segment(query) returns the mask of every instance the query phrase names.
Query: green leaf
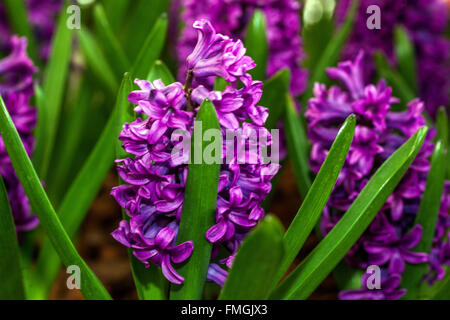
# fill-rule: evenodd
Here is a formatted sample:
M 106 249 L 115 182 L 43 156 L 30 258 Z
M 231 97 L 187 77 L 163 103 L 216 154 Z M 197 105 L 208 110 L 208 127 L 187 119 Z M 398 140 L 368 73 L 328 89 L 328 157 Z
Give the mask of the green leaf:
M 0 98 L 0 133 L 16 173 L 29 200 L 32 208 L 38 217 L 43 228 L 63 262 L 67 266 L 75 265 L 79 267 L 82 275 L 81 280 L 81 290 L 86 299 L 110 299 L 109 294 L 95 275 L 79 255 L 60 221 L 45 192 L 21 141 L 18 133 L 9 115 L 2 98 Z
M 426 186 L 418 211 L 414 224 L 419 224 L 423 227 L 422 237 L 418 245 L 412 251 L 429 253 L 431 249 L 434 236 L 435 236 L 438 217 L 441 204 L 441 199 L 444 188 L 445 175 L 446 165 L 447 165 L 445 147 L 441 140 L 436 145 L 432 157 L 430 170 L 428 174 Z M 424 275 L 428 269 L 428 265 L 423 263 L 415 265 L 407 264 L 405 271 L 402 276 L 402 283 L 401 287 L 407 289 L 407 294 L 402 298 L 407 299 L 417 299 L 419 294 L 420 285 Z
M 123 20 L 128 11 L 130 0 L 104 0 L 103 2 L 104 4 L 106 15 L 111 24 L 115 31 L 120 30 L 123 26 Z
M 36 130 L 36 147 L 33 158 L 35 165 L 40 177 L 45 180 L 54 147 L 60 112 L 66 84 L 70 61 L 72 40 L 72 30 L 67 28 L 65 10 L 68 6 L 66 1 L 59 18 L 52 45 L 52 51 L 44 74 L 43 91 L 44 100 L 42 100 L 42 105 L 38 106 L 38 122 Z
M 331 39 L 334 27 L 333 14 L 335 6 L 335 0 L 307 0 L 304 5 L 304 8 L 301 12 L 303 24 L 302 29 L 303 48 L 304 48 L 306 55 L 305 65 L 307 66 L 309 70 L 314 70 L 321 56 Z
M 342 260 L 336 267 L 333 271 L 333 275 L 336 281 L 337 285 L 340 290 L 344 290 L 359 289 L 361 288 L 361 280 L 364 274 L 364 270 L 350 267 Z
M 315 83 L 326 83 L 327 79 L 326 68 L 336 65 L 340 57 L 341 51 L 349 36 L 353 28 L 355 18 L 359 5 L 359 0 L 353 0 L 342 27 L 338 30 L 326 47 L 315 67 L 309 80 L 309 85 L 307 90 L 303 96 L 302 105 L 306 105 L 308 100 L 313 94 L 312 90 Z
M 255 68 L 249 71 L 253 78 L 258 80 L 262 80 L 266 79 L 266 75 L 268 55 L 268 44 L 266 32 L 266 20 L 264 14 L 261 10 L 257 9 L 254 13 L 252 18 L 249 23 L 247 32 L 244 43 L 247 50 L 245 55 L 252 57 L 255 62 L 256 66 Z
M 94 77 L 88 72 L 83 77 L 75 99 L 69 102 L 67 109 L 67 121 L 62 122 L 62 129 L 58 133 L 61 137 L 60 143 L 56 145 L 55 153 L 51 163 L 52 167 L 52 174 L 47 177 L 46 184 L 46 190 L 56 209 L 58 209 L 63 196 L 64 196 L 72 180 L 71 176 L 73 169 L 75 159 L 80 152 L 80 145 L 82 145 L 83 135 L 88 125 L 86 121 L 92 114 L 92 99 L 96 88 L 92 85 L 92 81 L 96 81 Z
M 415 53 L 414 46 L 408 34 L 406 29 L 402 26 L 397 26 L 394 31 L 395 47 L 394 46 L 396 57 L 396 59 L 400 73 L 413 91 L 417 91 L 417 73 Z
M 449 134 L 448 117 L 445 110 L 445 107 L 440 107 L 438 110 L 436 120 L 436 125 L 438 132 L 438 137 L 443 141 L 445 148 L 449 149 L 448 148 L 449 144 Z
M 282 69 L 269 79 L 264 82 L 263 93 L 259 105 L 263 106 L 269 109 L 269 115 L 267 120 L 264 126 L 269 130 L 276 129 L 278 122 L 283 115 L 286 108 L 286 99 L 280 99 L 280 97 L 284 97 L 289 91 L 290 77 L 290 73 L 288 69 Z
M 308 236 L 318 221 L 332 191 L 344 163 L 353 138 L 356 120 L 354 115 L 350 115 L 347 119 L 339 131 L 333 144 L 330 149 L 326 158 L 298 212 L 284 236 L 284 240 L 286 252 L 276 278 L 276 283 L 280 280 L 291 264 L 302 247 Z
M 216 77 L 214 86 L 214 90 L 217 91 L 223 91 L 227 88 L 225 87 L 229 84 L 224 79 L 220 77 Z
M 219 299 L 224 300 L 254 300 L 267 299 L 274 279 L 283 257 L 284 250 L 283 243 L 283 228 L 280 222 L 274 216 L 268 216 L 246 237 L 239 249 Z
M 130 69 L 131 66 L 125 53 L 121 45 L 116 37 L 109 21 L 108 20 L 103 7 L 101 4 L 97 4 L 94 8 L 94 20 L 96 29 L 96 33 L 101 43 L 103 49 L 111 65 L 114 70 L 115 74 L 119 75 Z
M 447 273 L 445 277 L 441 282 L 436 283 L 439 284 L 439 288 L 436 294 L 432 297 L 430 298 L 433 300 L 450 300 L 450 274 L 448 274 L 449 270 L 448 267 L 446 271 Z
M 21 256 L 17 238 L 16 231 L 6 189 L 1 176 L 0 177 L 0 258 L 0 280 L 1 284 L 0 289 L 0 299 L 4 300 L 7 299 L 21 300 L 26 298 L 22 272 Z
M 128 99 L 128 95 L 132 89 L 132 84 L 130 74 L 126 73 L 123 80 L 117 96 L 116 105 L 101 136 L 89 157 L 73 182 L 63 200 L 59 210 L 61 222 L 71 239 L 74 239 L 77 232 L 92 203 L 101 187 L 106 176 L 114 162 L 116 149 L 116 145 L 121 127 L 118 126 L 119 110 L 124 109 L 131 109 Z M 41 294 L 45 297 L 48 293 L 54 280 L 58 273 L 61 261 L 48 239 L 43 245 L 36 266 L 35 278 L 42 288 Z
M 291 96 L 288 93 L 285 98 L 287 102 L 286 103 L 285 117 L 284 121 L 286 133 L 286 138 L 291 161 L 293 166 L 297 184 L 300 194 L 304 200 L 311 186 L 310 169 L 309 171 L 308 157 L 309 143 L 306 136 L 304 128 L 302 126 L 303 124 L 295 110 L 295 104 Z
M 167 299 L 169 290 L 169 283 L 162 273 L 161 268 L 154 266 L 151 268 L 146 268 L 144 264 L 133 255 L 131 249 L 129 249 L 129 255 L 132 271 L 134 282 L 137 290 L 138 296 L 140 300 L 163 300 Z
M 375 173 L 348 210 L 332 230 L 292 273 L 280 285 L 271 295 L 271 299 L 306 299 L 335 267 L 359 238 L 369 225 L 400 181 L 422 146 L 426 136 L 427 128 L 423 127 L 386 160 Z
M 159 18 L 156 22 L 152 30 L 148 35 L 138 55 L 132 68 L 132 75 L 134 78 L 145 79 L 152 67 L 154 62 L 158 59 L 164 46 L 168 23 L 167 16 L 164 12 Z
M 159 79 L 166 85 L 168 85 L 175 82 L 175 79 L 166 65 L 160 60 L 156 60 L 154 64 L 147 77 L 148 82 L 149 81 L 153 81 Z
M 399 73 L 393 70 L 392 69 L 384 53 L 380 52 L 376 52 L 374 55 L 374 59 L 377 70 L 380 78 L 384 78 L 393 89 L 394 95 L 399 97 L 402 102 L 406 103 L 412 101 L 416 96 L 416 95 L 409 85 L 402 77 Z
M 85 28 L 84 28 L 80 30 L 79 29 L 78 34 L 82 51 L 86 59 L 87 63 L 92 69 L 93 72 L 104 85 L 112 93 L 117 92 L 117 83 L 115 74 L 111 67 L 108 63 L 106 59 L 104 54 L 98 45 L 97 41 L 91 33 Z M 122 70 L 123 73 L 125 70 Z
M 182 285 L 171 286 L 170 299 L 201 299 L 211 256 L 212 245 L 205 237 L 206 232 L 215 222 L 215 217 L 217 198 L 218 182 L 220 170 L 220 163 L 207 164 L 203 156 L 208 143 L 203 140 L 203 133 L 210 129 L 220 130 L 218 119 L 214 106 L 207 98 L 202 104 L 196 118 L 192 135 L 191 148 L 191 164 L 189 164 L 181 220 L 177 240 L 178 244 L 188 241 L 193 241 L 194 245 L 193 253 L 186 263 L 179 268 L 179 272 L 185 279 Z M 221 160 L 221 147 L 215 153 Z M 219 141 L 213 142 L 222 146 L 222 136 Z M 198 159 L 201 155 L 202 159 Z
M 37 55 L 36 43 L 34 35 L 31 28 L 27 14 L 27 9 L 24 0 L 4 0 L 3 2 L 7 10 L 8 19 L 9 23 L 12 28 L 14 34 L 26 37 L 28 42 L 28 54 L 36 64 L 38 62 Z
M 436 125 L 438 133 L 437 132 L 437 137 L 443 141 L 444 145 L 447 150 L 450 150 L 449 140 L 450 128 L 448 124 L 448 116 L 446 112 L 445 107 L 441 106 L 438 110 L 436 118 Z M 447 166 L 446 175 L 447 179 L 450 179 L 450 166 Z
M 165 15 L 168 11 L 170 0 L 159 0 L 155 1 L 143 0 L 132 0 L 133 5 L 131 7 L 131 11 L 127 17 L 127 22 L 125 25 L 126 45 L 123 47 L 127 48 L 126 52 L 132 62 L 139 56 L 140 49 L 142 51 L 142 44 L 146 42 L 146 39 L 151 32 L 158 23 L 157 18 L 162 15 Z M 149 68 L 145 70 L 145 74 L 141 76 L 142 80 L 152 65 L 153 61 L 148 64 Z M 131 74 L 135 77 L 134 73 Z

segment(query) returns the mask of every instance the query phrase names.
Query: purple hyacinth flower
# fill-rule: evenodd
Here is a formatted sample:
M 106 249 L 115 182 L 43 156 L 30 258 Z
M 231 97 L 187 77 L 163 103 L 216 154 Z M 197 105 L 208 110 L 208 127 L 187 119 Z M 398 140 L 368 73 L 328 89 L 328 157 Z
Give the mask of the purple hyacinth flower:
M 397 1 L 385 0 L 361 0 L 354 27 L 349 40 L 344 48 L 343 59 L 353 59 L 362 48 L 367 53 L 364 64 L 365 80 L 369 81 L 374 78 L 375 70 L 372 63 L 372 54 L 378 50 L 384 51 L 393 66 L 397 63 L 394 51 L 394 31 L 396 26 L 400 25 L 404 26 L 412 40 L 414 47 L 417 62 L 419 91 L 421 99 L 425 102 L 426 110 L 434 117 L 439 106 L 450 106 L 450 76 L 450 41 L 445 35 L 449 19 L 449 13 L 443 0 L 401 0 Z M 380 7 L 382 23 L 381 29 L 369 29 L 366 25 L 369 14 L 365 13 L 370 5 L 376 5 Z M 350 0 L 341 0 L 337 2 L 336 15 L 338 24 L 341 24 L 344 20 L 351 2 Z
M 315 84 L 314 95 L 310 100 L 305 114 L 308 122 L 308 135 L 312 142 L 310 161 L 313 172 L 318 172 L 337 134 L 339 127 L 350 114 L 355 114 L 357 118 L 355 133 L 347 158 L 323 214 L 321 225 L 323 233 L 328 233 L 336 224 L 347 210 L 381 164 L 426 122 L 422 114 L 425 106 L 418 98 L 408 103 L 404 111 L 394 112 L 392 106 L 400 102 L 392 94 L 392 90 L 383 79 L 377 84 L 367 84 L 364 72 L 367 67 L 364 54 L 361 50 L 354 60 L 339 63 L 337 68 L 328 68 L 327 72 L 330 78 L 337 80 L 338 84 L 328 88 L 322 84 Z M 434 148 L 431 142 L 434 133 L 432 129 L 422 148 L 396 188 L 366 231 L 346 255 L 345 260 L 350 266 L 357 268 L 366 268 L 371 264 L 379 265 L 387 281 L 399 283 L 406 263 L 414 264 L 428 262 L 431 268 L 430 278 L 443 277 L 440 267 L 446 263 L 445 256 L 446 245 L 443 243 L 445 224 L 448 219 L 448 189 L 444 194 L 442 201 L 435 240 L 431 254 L 413 251 L 421 239 L 421 227 L 413 225 L 425 187 L 428 172 L 430 167 L 429 160 Z M 389 285 L 392 290 L 384 291 L 362 289 L 355 292 L 343 292 L 340 298 L 375 299 L 392 299 L 400 296 L 401 290 Z
M 224 270 L 217 264 L 212 262 L 208 270 L 207 276 L 207 280 L 214 282 L 222 286 L 223 286 L 226 280 L 228 273 Z
M 391 274 L 402 274 L 405 267 L 405 262 L 416 264 L 428 261 L 428 256 L 426 253 L 412 252 L 410 250 L 417 246 L 421 239 L 422 231 L 422 227 L 416 224 L 408 234 L 404 235 L 400 238 L 394 234 L 388 239 L 383 239 L 383 241 L 373 241 L 369 240 L 364 243 L 364 248 L 368 255 L 368 263 L 375 265 L 383 265 L 389 262 L 389 266 L 388 269 Z
M 140 229 L 140 221 L 136 223 L 141 217 L 136 218 L 138 219 L 133 219 L 129 224 L 125 221 L 121 222 L 119 228 L 111 234 L 116 240 L 124 245 L 133 249 L 133 254 L 148 267 L 150 266 L 149 261 L 162 268 L 162 271 L 166 278 L 173 283 L 179 284 L 184 281 L 183 277 L 176 273 L 172 266 L 171 262 L 178 263 L 185 261 L 191 254 L 193 250 L 193 244 L 191 240 L 178 245 L 174 244 L 176 230 L 173 229 L 170 225 L 163 228 L 157 228 L 156 230 L 146 231 L 145 235 Z M 154 238 L 149 240 L 148 233 L 150 232 L 154 233 Z
M 19 134 L 28 155 L 31 156 L 34 146 L 33 130 L 36 124 L 37 113 L 35 108 L 29 105 L 30 98 L 33 93 L 33 76 L 37 70 L 32 62 L 28 57 L 26 53 L 27 39 L 14 36 L 10 40 L 10 45 L 11 51 L 9 55 L 0 61 L 0 92 L 13 122 Z M 17 233 L 30 230 L 36 227 L 39 222 L 36 216 L 32 215 L 29 202 L 15 172 L 3 141 L 0 136 L 0 174 L 4 181 L 8 196 L 16 228 Z
M 244 55 L 246 50 L 240 40 L 234 41 L 228 37 L 216 33 L 210 22 L 206 20 L 202 20 L 194 23 L 194 28 L 198 30 L 198 41 L 193 51 L 186 59 L 188 70 L 192 70 L 195 77 L 200 78 L 206 78 L 212 76 L 218 76 L 223 78 L 227 81 L 234 82 L 238 78 L 245 76 L 247 71 L 255 67 L 253 60 L 249 57 Z
M 272 146 L 272 135 L 263 127 L 268 115 L 266 108 L 257 105 L 262 94 L 262 82 L 252 80 L 247 71 L 254 66 L 253 60 L 246 55 L 241 40 L 233 40 L 227 36 L 217 34 L 209 21 L 202 20 L 194 22 L 194 27 L 198 32 L 198 44 L 185 62 L 188 69 L 186 83 L 163 84 L 161 80 L 151 81 L 135 80 L 140 89 L 129 93 L 129 101 L 136 105 L 137 120 L 125 124 L 119 137 L 125 150 L 132 157 L 117 160 L 117 170 L 125 183 L 112 189 L 111 193 L 129 217 L 129 221 L 124 220 L 112 234 L 115 239 L 132 250 L 134 255 L 147 266 L 151 264 L 161 267 L 164 275 L 171 283 L 180 284 L 185 279 L 173 269 L 172 263 L 187 261 L 196 245 L 190 241 L 178 244 L 176 240 L 182 209 L 188 169 L 189 154 L 178 154 L 178 147 L 184 145 L 180 138 L 190 138 L 196 113 L 205 98 L 210 99 L 216 109 L 224 141 L 222 157 L 225 162 L 221 166 L 215 224 L 210 227 L 205 236 L 213 245 L 212 259 L 206 279 L 223 285 L 227 275 L 225 268 L 230 267 L 240 244 L 248 233 L 265 216 L 261 205 L 271 189 L 270 181 L 281 166 L 274 163 L 267 163 L 257 148 Z M 215 91 L 199 83 L 206 83 L 208 77 L 222 77 L 231 83 L 222 91 Z M 237 135 L 239 141 L 236 154 L 233 149 L 228 150 L 227 131 Z M 264 146 L 259 146 L 252 139 L 255 135 L 264 138 Z M 220 247 L 230 255 L 217 261 Z
M 20 38 L 13 36 L 10 41 L 11 51 L 9 55 L 1 60 L 0 61 L 0 73 L 2 77 L 2 80 L 0 84 L 0 93 L 3 95 L 7 95 L 13 93 L 22 93 L 28 96 L 31 96 L 33 92 L 33 82 L 32 78 L 37 70 L 33 63 L 29 58 L 26 51 L 27 43 L 26 38 Z
M 395 300 L 400 298 L 406 293 L 406 289 L 398 289 L 401 282 L 401 278 L 398 274 L 394 274 L 387 277 L 381 281 L 380 285 L 381 289 L 368 289 L 367 282 L 370 275 L 366 274 L 362 278 L 362 283 L 363 289 L 349 290 L 344 290 L 339 293 L 339 299 L 344 300 Z

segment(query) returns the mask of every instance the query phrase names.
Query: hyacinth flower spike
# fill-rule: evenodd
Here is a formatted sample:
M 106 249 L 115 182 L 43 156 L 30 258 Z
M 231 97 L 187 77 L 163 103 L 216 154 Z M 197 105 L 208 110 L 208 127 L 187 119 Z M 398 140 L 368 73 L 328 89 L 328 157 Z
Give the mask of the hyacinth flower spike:
M 377 84 L 366 84 L 364 72 L 364 52 L 360 51 L 355 60 L 340 62 L 337 68 L 327 68 L 328 77 L 338 81 L 339 85 L 334 85 L 327 89 L 324 84 L 316 84 L 314 88 L 314 97 L 309 100 L 306 116 L 308 123 L 308 137 L 313 141 L 310 162 L 313 171 L 317 173 L 336 134 L 338 125 L 351 113 L 356 114 L 357 122 L 354 138 L 345 163 L 329 200 L 325 208 L 321 224 L 323 234 L 327 233 L 333 228 L 367 183 L 378 167 L 383 162 L 426 122 L 422 114 L 425 105 L 418 98 L 408 103 L 406 111 L 392 112 L 392 106 L 400 101 L 392 96 L 392 89 L 382 80 Z M 427 253 L 415 252 L 415 248 L 422 238 L 422 226 L 413 224 L 424 191 L 430 164 L 428 159 L 433 151 L 431 140 L 435 133 L 431 132 L 418 155 L 395 190 L 389 197 L 375 219 L 359 240 L 347 254 L 345 260 L 351 267 L 364 269 L 371 265 L 379 265 L 383 275 L 383 281 L 387 281 L 386 289 L 376 290 L 367 290 L 363 288 L 358 294 L 354 291 L 340 293 L 342 298 L 381 299 L 391 299 L 398 298 L 406 292 L 396 287 L 400 285 L 406 263 L 413 264 L 428 262 L 431 269 L 428 278 L 435 279 L 443 277 L 442 267 L 448 264 L 448 259 L 442 257 L 449 243 L 443 234 L 448 225 L 448 199 L 450 190 L 447 182 L 442 199 L 436 234 L 431 255 Z
M 129 216 L 129 221 L 124 220 L 111 235 L 118 241 L 133 250 L 133 254 L 148 267 L 152 265 L 161 266 L 164 275 L 171 283 L 180 284 L 185 280 L 174 270 L 172 263 L 186 262 L 195 248 L 195 243 L 188 241 L 175 245 L 182 211 L 187 175 L 189 156 L 172 157 L 172 151 L 179 145 L 180 130 L 185 130 L 187 135 L 191 135 L 196 112 L 204 99 L 208 98 L 215 106 L 223 134 L 228 130 L 247 136 L 253 131 L 259 131 L 270 142 L 270 134 L 263 126 L 267 117 L 267 109 L 257 105 L 262 93 L 262 83 L 253 80 L 247 72 L 255 66 L 252 59 L 245 55 L 245 49 L 241 41 L 216 33 L 211 23 L 205 19 L 193 22 L 193 28 L 197 31 L 198 39 L 196 46 L 186 59 L 186 80 L 184 85 L 178 82 L 166 85 L 159 80 L 151 82 L 140 80 L 134 81 L 141 89 L 130 93 L 129 101 L 136 105 L 135 112 L 143 116 L 130 123 L 124 124 L 120 137 L 124 150 L 134 157 L 117 160 L 119 173 L 125 184 L 114 188 L 111 193 Z M 211 225 L 205 236 L 214 246 L 208 279 L 223 285 L 227 274 L 226 267 L 230 267 L 239 245 L 248 233 L 265 215 L 261 205 L 271 188 L 270 181 L 279 169 L 279 164 L 266 164 L 259 154 L 247 150 L 244 159 L 251 159 L 251 163 L 239 162 L 235 154 L 228 163 L 221 164 L 215 225 Z M 231 83 L 222 93 L 198 84 L 211 77 L 222 77 Z M 228 257 L 217 258 L 221 247 L 228 253 Z M 223 159 L 228 155 L 224 152 Z

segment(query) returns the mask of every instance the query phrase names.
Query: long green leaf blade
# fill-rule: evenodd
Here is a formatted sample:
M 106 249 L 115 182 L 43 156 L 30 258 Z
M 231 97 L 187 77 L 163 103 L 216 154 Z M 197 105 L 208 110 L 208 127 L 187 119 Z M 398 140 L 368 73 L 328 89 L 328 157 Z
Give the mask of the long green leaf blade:
M 308 256 L 272 294 L 271 299 L 306 299 L 341 260 L 358 239 L 374 218 L 389 196 L 393 191 L 416 156 L 424 142 L 426 136 L 427 128 L 423 127 L 384 162 L 369 181 L 348 210 L 337 224 L 330 232 Z
M 107 61 L 103 52 L 98 45 L 96 40 L 92 34 L 86 29 L 82 29 L 78 32 L 81 48 L 83 53 L 86 59 L 88 64 L 92 69 L 97 78 L 102 81 L 106 88 L 110 90 L 111 93 L 115 93 L 117 89 L 118 84 L 117 83 L 115 74 L 111 67 Z M 122 72 L 126 71 L 125 68 Z
M 316 82 L 323 83 L 327 82 L 326 68 L 337 64 L 341 51 L 353 28 L 356 14 L 358 12 L 359 0 L 353 0 L 349 9 L 344 23 L 340 29 L 336 33 L 326 47 L 322 55 L 316 65 L 309 80 L 309 86 L 303 97 L 303 104 L 304 106 L 312 94 L 313 87 Z
M 319 219 L 336 182 L 345 160 L 353 138 L 356 120 L 354 115 L 350 115 L 346 120 L 339 132 L 326 158 L 298 212 L 284 236 L 284 241 L 286 249 L 286 253 L 277 275 L 276 281 L 278 282 L 294 260 L 307 238 Z
M 57 132 L 60 113 L 68 74 L 72 43 L 72 30 L 66 27 L 66 16 L 65 14 L 68 3 L 66 1 L 59 18 L 57 27 L 52 45 L 52 51 L 44 74 L 43 91 L 44 100 L 43 105 L 39 106 L 38 113 L 38 122 L 36 132 L 37 137 L 36 148 L 33 160 L 40 177 L 45 180 L 50 162 Z
M 7 10 L 8 20 L 13 30 L 13 33 L 17 35 L 26 37 L 28 41 L 28 52 L 33 61 L 38 62 L 35 37 L 34 36 L 28 19 L 26 6 L 24 0 L 3 0 L 4 4 Z
M 443 141 L 444 145 L 444 147 L 448 149 L 449 143 L 449 133 L 448 116 L 446 112 L 444 107 L 440 107 L 437 114 L 436 121 L 436 125 L 438 132 L 438 137 Z
M 402 102 L 406 103 L 414 99 L 416 95 L 414 91 L 400 74 L 391 68 L 385 55 L 381 52 L 376 52 L 374 55 L 374 59 L 377 70 L 380 77 L 385 79 L 393 89 L 393 93 L 400 98 Z
M 81 170 L 73 182 L 63 200 L 59 210 L 61 222 L 70 238 L 74 238 L 92 202 L 95 198 L 106 176 L 114 162 L 116 147 L 116 141 L 121 128 L 117 126 L 118 121 L 119 109 L 129 109 L 128 95 L 132 88 L 132 82 L 128 72 L 124 77 L 116 101 L 116 105 L 100 138 Z M 39 279 L 36 279 L 42 288 L 41 294 L 46 295 L 49 291 L 54 280 L 58 273 L 61 262 L 56 252 L 49 241 L 45 241 L 43 245 L 41 252 L 38 258 L 35 275 Z
M 412 251 L 423 252 L 429 253 L 431 249 L 436 230 L 436 226 L 440 208 L 442 195 L 444 187 L 446 163 L 446 156 L 445 147 L 441 140 L 437 142 L 432 158 L 430 170 L 428 174 L 425 190 L 421 200 L 417 215 L 415 220 L 415 224 L 419 224 L 423 227 L 422 237 L 419 243 Z M 401 287 L 407 289 L 407 294 L 402 298 L 407 299 L 417 299 L 422 279 L 428 268 L 428 264 L 421 264 L 413 265 L 407 264 L 405 271 L 402 276 L 402 283 Z
M 268 56 L 268 44 L 266 32 L 266 20 L 264 14 L 261 10 L 255 10 L 252 18 L 249 23 L 247 33 L 245 39 L 245 46 L 247 49 L 247 55 L 253 58 L 254 62 L 255 60 L 256 67 L 249 72 L 253 77 L 255 79 L 263 81 L 266 77 L 266 72 Z
M 304 129 L 297 113 L 295 110 L 295 104 L 291 96 L 287 93 L 286 98 L 286 106 L 284 123 L 286 131 L 286 137 L 289 154 L 290 154 L 298 189 L 303 199 L 305 199 L 307 193 L 311 186 L 310 169 L 309 171 L 308 156 L 309 144 Z
M 147 37 L 138 55 L 132 68 L 132 76 L 136 78 L 143 79 L 147 76 L 152 67 L 154 62 L 158 59 L 164 46 L 168 23 L 167 19 L 167 15 L 163 13 L 156 22 L 152 30 Z
M 126 52 L 132 62 L 139 56 L 140 49 L 142 51 L 142 44 L 145 43 L 147 38 L 151 31 L 158 23 L 157 18 L 168 13 L 169 4 L 170 0 L 130 0 L 133 4 L 129 14 L 127 17 L 127 26 L 125 34 L 127 37 L 125 47 L 127 48 Z M 136 75 L 132 74 L 134 78 Z M 151 66 L 152 62 L 148 65 Z M 144 71 L 148 73 L 148 70 Z
M 402 26 L 397 26 L 394 31 L 395 47 L 396 60 L 401 74 L 411 88 L 415 91 L 417 91 L 417 81 L 416 62 L 414 46 L 408 34 L 406 29 Z
M 94 9 L 94 21 L 96 29 L 96 33 L 101 43 L 103 50 L 116 74 L 121 75 L 130 68 L 130 64 L 126 55 L 122 48 L 120 43 L 116 37 L 102 5 L 101 4 L 97 4 Z
M 9 115 L 2 98 L 0 96 L 0 132 L 12 163 L 17 175 L 30 202 L 32 209 L 37 215 L 43 228 L 50 239 L 53 246 L 66 266 L 74 265 L 79 267 L 82 275 L 81 280 L 81 290 L 84 296 L 88 299 L 110 299 L 109 294 L 95 275 L 80 256 L 76 250 L 50 202 L 45 192 L 21 141 L 18 133 Z
M 64 127 L 60 135 L 61 142 L 57 151 L 52 159 L 52 174 L 47 177 L 46 182 L 47 186 L 46 190 L 55 208 L 59 208 L 62 199 L 70 185 L 71 180 L 70 176 L 73 169 L 74 160 L 80 151 L 80 146 L 83 139 L 83 134 L 86 129 L 86 119 L 91 116 L 91 102 L 96 89 L 90 80 L 93 79 L 88 72 L 83 78 L 75 98 L 67 108 L 67 118 L 70 120 L 64 122 Z
M 310 70 L 315 70 L 318 61 L 331 39 L 334 27 L 333 14 L 335 6 L 335 0 L 307 0 L 301 12 L 303 25 L 302 28 L 302 33 L 303 47 L 306 53 L 305 66 Z
M 436 127 L 438 131 L 438 135 L 437 133 L 438 139 L 442 140 L 446 149 L 450 151 L 449 137 L 450 133 L 449 129 L 450 129 L 448 122 L 448 116 L 446 112 L 445 107 L 441 106 L 438 110 L 436 118 Z M 450 166 L 447 166 L 446 175 L 447 179 L 450 179 Z
M 267 120 L 265 126 L 268 130 L 275 129 L 279 120 L 283 116 L 286 109 L 286 99 L 281 99 L 280 101 L 280 96 L 283 96 L 288 93 L 290 80 L 290 73 L 288 69 L 282 69 L 269 79 L 264 82 L 264 87 L 263 94 L 260 101 L 259 105 L 263 106 L 269 109 L 269 115 Z
M 275 276 L 282 260 L 284 251 L 283 240 L 283 228 L 280 222 L 274 217 L 268 216 L 248 235 L 240 247 L 234 261 L 219 299 L 224 300 L 250 300 L 267 299 Z
M 431 299 L 436 300 L 450 300 L 450 276 L 448 273 L 448 267 L 447 269 L 447 274 L 445 278 L 444 278 L 442 282 L 439 286 L 439 288 L 437 292 Z
M 159 79 L 166 85 L 170 84 L 175 82 L 175 79 L 166 65 L 160 60 L 156 60 L 154 64 L 147 77 L 148 82 L 149 81 L 153 81 Z
M 105 14 L 106 12 L 107 17 L 115 31 L 120 30 L 123 26 L 122 22 L 128 11 L 130 0 L 104 0 Z
M 11 299 L 26 299 L 25 288 L 23 281 L 22 266 L 20 252 L 13 218 L 8 199 L 7 192 L 2 178 L 0 175 L 0 258 L 0 300 Z
M 214 106 L 211 101 L 205 100 L 202 104 L 196 118 L 191 143 L 191 164 L 189 165 L 181 220 L 177 239 L 177 243 L 182 243 L 186 241 L 193 241 L 194 245 L 193 253 L 187 262 L 179 268 L 179 272 L 185 279 L 183 285 L 172 287 L 170 295 L 170 299 L 201 299 L 204 285 L 210 260 L 212 245 L 205 237 L 206 231 L 215 223 L 215 217 L 219 174 L 220 172 L 220 163 L 215 163 L 207 164 L 203 158 L 199 162 L 197 157 L 203 156 L 205 148 L 208 144 L 204 141 L 202 132 L 205 132 L 210 129 L 220 130 L 218 119 Z M 222 146 L 222 139 L 220 135 L 220 141 L 213 141 L 219 145 Z M 215 152 L 220 153 L 218 158 L 221 159 L 221 155 L 222 147 Z

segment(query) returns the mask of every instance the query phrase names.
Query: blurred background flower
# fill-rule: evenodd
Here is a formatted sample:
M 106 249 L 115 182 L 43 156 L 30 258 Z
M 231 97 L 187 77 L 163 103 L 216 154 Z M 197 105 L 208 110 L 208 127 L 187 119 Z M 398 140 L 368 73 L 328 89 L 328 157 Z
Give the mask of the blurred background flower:
M 344 166 L 325 209 L 321 224 L 323 235 L 327 234 L 336 224 L 354 201 L 368 181 L 381 164 L 425 123 L 425 118 L 421 115 L 425 105 L 418 98 L 407 104 L 407 111 L 393 112 L 390 107 L 400 101 L 392 95 L 392 90 L 382 79 L 376 84 L 367 84 L 364 73 L 365 67 L 364 52 L 360 51 L 355 60 L 340 62 L 336 68 L 328 68 L 327 73 L 330 78 L 338 81 L 339 85 L 334 85 L 329 88 L 322 84 L 316 84 L 314 88 L 314 97 L 309 101 L 305 115 L 308 123 L 308 135 L 312 142 L 312 147 L 310 163 L 314 172 L 318 172 L 336 135 L 340 124 L 352 113 L 357 116 L 357 124 L 353 141 Z M 382 281 L 387 281 L 393 276 L 400 280 L 405 268 L 406 263 L 413 264 L 429 262 L 431 279 L 442 279 L 444 275 L 443 267 L 449 264 L 447 247 L 449 243 L 445 232 L 450 226 L 450 217 L 448 213 L 450 197 L 450 181 L 448 181 L 443 197 L 433 244 L 433 255 L 441 258 L 433 258 L 427 253 L 412 252 L 421 239 L 422 227 L 414 223 L 425 186 L 430 165 L 428 160 L 432 153 L 434 147 L 431 141 L 434 135 L 433 131 L 401 181 L 374 220 L 358 241 L 347 254 L 345 260 L 351 267 L 364 269 L 371 265 L 379 265 L 382 269 Z M 405 293 L 393 285 L 383 286 L 381 290 L 367 290 L 365 281 L 359 295 L 354 291 L 341 293 L 341 298 L 383 299 L 388 298 L 397 299 Z M 400 285 L 400 281 L 391 282 Z
M 445 34 L 448 23 L 448 11 L 443 0 L 362 0 L 350 38 L 345 46 L 342 56 L 342 60 L 354 59 L 361 48 L 366 52 L 365 60 L 363 65 L 366 81 L 372 81 L 375 75 L 372 60 L 372 54 L 378 50 L 384 51 L 393 67 L 397 64 L 394 52 L 394 31 L 396 26 L 403 25 L 406 29 L 413 42 L 417 61 L 419 88 L 420 98 L 424 101 L 425 107 L 431 116 L 435 117 L 437 109 L 441 106 L 446 106 L 449 111 L 450 98 L 450 41 Z M 381 10 L 381 29 L 368 30 L 366 23 L 369 16 L 366 11 L 370 5 L 378 5 Z M 337 24 L 342 24 L 350 4 L 350 0 L 337 0 L 336 17 Z

